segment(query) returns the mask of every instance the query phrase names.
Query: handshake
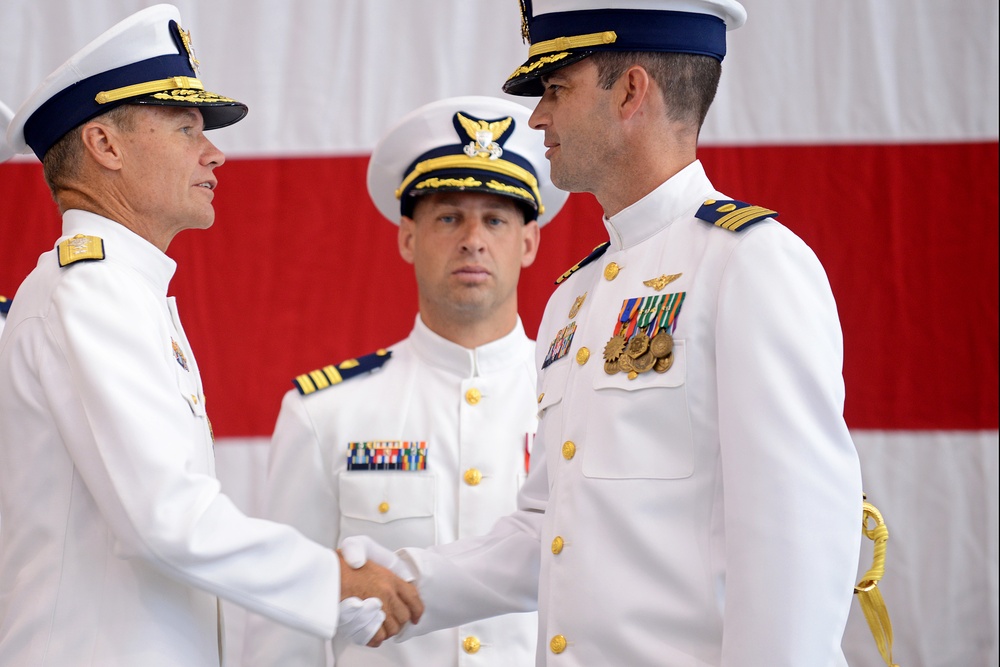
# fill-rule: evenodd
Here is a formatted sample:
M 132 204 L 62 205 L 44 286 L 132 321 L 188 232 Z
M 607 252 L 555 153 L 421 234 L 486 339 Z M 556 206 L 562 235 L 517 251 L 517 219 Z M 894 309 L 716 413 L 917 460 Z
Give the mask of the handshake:
M 366 536 L 355 536 L 345 539 L 338 551 L 341 563 L 341 596 L 339 621 L 334 640 L 334 650 L 338 654 L 347 642 L 376 647 L 385 640 L 399 633 L 408 621 L 416 623 L 422 615 L 424 606 L 412 582 L 415 577 L 410 568 L 397 555 Z

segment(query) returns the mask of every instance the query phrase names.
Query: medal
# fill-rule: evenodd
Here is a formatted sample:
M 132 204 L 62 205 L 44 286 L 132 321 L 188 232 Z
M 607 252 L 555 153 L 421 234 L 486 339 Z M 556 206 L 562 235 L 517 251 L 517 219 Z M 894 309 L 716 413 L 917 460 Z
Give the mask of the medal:
M 606 344 L 604 350 L 604 357 L 605 361 L 612 361 L 617 360 L 625 348 L 626 347 L 624 335 L 620 334 L 617 334 L 612 336 L 610 340 Z
M 610 375 L 614 375 L 618 373 L 620 369 L 619 364 L 617 359 L 605 361 L 604 366 L 604 370 L 606 374 Z
M 627 354 L 629 356 L 633 359 L 635 359 L 647 352 L 649 348 L 649 337 L 642 331 L 638 331 L 628 343 Z
M 637 308 L 639 299 L 628 299 L 623 302 L 622 308 L 617 319 L 613 334 L 604 348 L 604 358 L 606 362 L 611 362 L 619 358 L 625 349 L 628 338 L 626 332 L 629 323 L 632 319 Z
M 662 329 L 650 340 L 650 350 L 653 356 L 659 359 L 665 358 L 672 353 L 673 347 L 673 339 L 671 335 Z
M 630 373 L 634 373 L 635 371 L 633 364 L 633 360 L 628 354 L 622 354 L 617 361 L 619 368 L 621 372 Z
M 647 372 L 653 368 L 657 360 L 651 352 L 648 350 L 636 358 L 633 359 L 632 363 L 634 370 L 638 373 L 643 373 Z
M 653 368 L 656 372 L 660 373 L 664 373 L 668 371 L 671 367 L 673 362 L 673 358 L 672 354 L 665 357 L 656 359 Z

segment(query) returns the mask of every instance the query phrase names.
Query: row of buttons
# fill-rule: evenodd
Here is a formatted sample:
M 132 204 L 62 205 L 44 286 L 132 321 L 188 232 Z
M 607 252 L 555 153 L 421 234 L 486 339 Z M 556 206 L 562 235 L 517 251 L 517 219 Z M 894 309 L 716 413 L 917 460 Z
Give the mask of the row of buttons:
M 475 468 L 470 468 L 463 475 L 464 481 L 470 486 L 476 486 L 482 481 L 482 472 Z M 475 405 L 479 403 L 482 397 L 481 391 L 475 388 L 470 388 L 465 394 L 465 401 L 471 405 Z M 377 508 L 380 513 L 385 514 L 390 510 L 390 505 L 386 502 L 381 502 Z

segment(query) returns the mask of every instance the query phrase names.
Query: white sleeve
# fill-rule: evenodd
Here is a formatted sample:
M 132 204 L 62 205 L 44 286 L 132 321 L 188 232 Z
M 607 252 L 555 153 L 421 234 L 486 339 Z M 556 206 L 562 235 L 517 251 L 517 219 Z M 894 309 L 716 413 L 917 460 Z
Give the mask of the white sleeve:
M 54 294 L 51 316 L 45 320 L 51 352 L 41 356 L 53 367 L 40 369 L 45 392 L 54 402 L 53 416 L 70 455 L 115 536 L 117 553 L 124 558 L 143 558 L 166 575 L 313 634 L 331 638 L 338 622 L 339 564 L 336 555 L 286 526 L 244 516 L 224 494 L 212 473 L 209 431 L 204 407 L 188 401 L 178 382 L 177 365 L 170 348 L 173 331 L 166 305 L 128 271 L 109 265 L 73 266 L 74 279 L 62 281 Z
M 544 442 L 539 438 L 534 444 L 529 475 L 518 496 L 518 510 L 513 514 L 500 518 L 488 534 L 426 549 L 402 549 L 399 553 L 416 575 L 416 583 L 425 607 L 424 615 L 417 625 L 407 625 L 399 639 L 404 639 L 502 614 L 537 610 L 538 581 L 540 564 L 539 536 L 548 496 L 548 487 Z
M 732 253 L 720 286 L 716 336 L 725 532 L 726 592 L 723 629 L 722 665 L 840 665 L 842 636 L 850 607 L 860 548 L 862 488 L 858 456 L 843 418 L 842 337 L 836 306 L 824 270 L 811 250 L 779 224 L 748 231 Z
M 331 549 L 337 545 L 339 508 L 338 498 L 328 476 L 317 433 L 305 407 L 303 397 L 294 390 L 285 394 L 271 443 L 263 513 L 265 518 L 292 526 L 314 541 Z M 325 667 L 328 663 L 327 643 L 316 637 L 278 624 L 261 616 L 250 614 L 247 619 L 243 655 L 243 667 L 272 667 L 276 665 L 294 665 L 304 667 Z

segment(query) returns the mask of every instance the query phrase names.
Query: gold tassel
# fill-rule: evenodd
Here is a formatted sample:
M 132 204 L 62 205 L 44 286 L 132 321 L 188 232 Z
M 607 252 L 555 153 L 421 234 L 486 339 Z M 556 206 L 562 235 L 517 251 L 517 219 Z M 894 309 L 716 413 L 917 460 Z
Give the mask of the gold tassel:
M 888 667 L 900 667 L 892 661 L 893 630 L 886 606 L 877 585 L 885 573 L 885 562 L 886 546 L 889 534 L 881 514 L 875 506 L 867 502 L 866 497 L 863 506 L 862 533 L 874 543 L 872 565 L 854 589 L 880 654 Z M 869 520 L 875 521 L 874 527 L 869 529 Z

